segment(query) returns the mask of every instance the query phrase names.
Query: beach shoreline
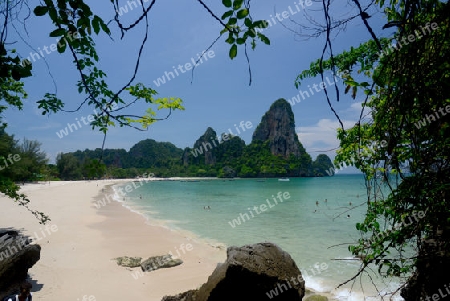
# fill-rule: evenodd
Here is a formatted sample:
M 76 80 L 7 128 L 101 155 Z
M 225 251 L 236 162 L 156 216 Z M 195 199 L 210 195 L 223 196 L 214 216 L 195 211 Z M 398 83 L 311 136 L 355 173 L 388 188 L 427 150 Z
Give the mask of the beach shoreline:
M 224 244 L 202 239 L 193 233 L 164 226 L 159 220 L 145 215 L 131 208 L 127 204 L 116 199 L 103 206 L 96 206 L 99 200 L 108 195 L 117 194 L 113 187 L 117 185 L 125 186 L 140 179 L 117 179 L 111 180 L 42 182 L 24 185 L 21 190 L 31 198 L 31 207 L 49 215 L 52 220 L 47 224 L 59 227 L 56 231 L 36 242 L 42 246 L 41 259 L 29 270 L 34 288 L 34 296 L 52 300 L 63 298 L 82 300 L 83 296 L 91 296 L 99 300 L 105 298 L 127 298 L 159 300 L 166 295 L 173 295 L 196 288 L 205 283 L 217 265 L 226 259 L 226 248 L 221 248 Z M 0 197 L 10 215 L 0 214 L 0 227 L 13 227 L 24 230 L 24 234 L 40 233 L 44 227 L 27 211 L 4 197 Z M 143 273 L 140 268 L 125 268 L 117 265 L 114 258 L 122 256 L 136 256 L 145 259 L 151 256 L 164 255 L 170 253 L 184 261 L 180 266 Z M 316 292 L 305 284 L 309 295 L 315 293 L 326 296 L 331 300 L 336 300 L 333 295 L 327 292 Z M 117 282 L 128 289 L 124 291 L 116 292 Z M 181 180 L 173 179 L 148 178 L 149 181 L 168 180 Z M 61 195 L 67 204 L 62 206 Z M 12 217 L 16 215 L 20 217 L 16 222 Z
M 120 183 L 126 183 L 135 179 L 109 180 L 41 183 L 37 184 L 27 184 L 21 189 L 31 200 L 30 207 L 48 214 L 52 220 L 47 224 L 57 230 L 36 241 L 42 247 L 41 258 L 29 271 L 33 285 L 32 291 L 35 298 L 50 300 L 67 299 L 82 300 L 84 296 L 91 297 L 97 300 L 131 298 L 139 300 L 161 300 L 164 295 L 173 295 L 198 287 L 205 282 L 218 263 L 225 260 L 225 251 L 186 238 L 166 228 L 148 225 L 144 217 L 132 212 L 116 201 L 100 208 L 94 207 L 94 202 L 109 190 L 108 186 Z M 37 221 L 25 208 L 18 206 L 11 200 L 1 195 L 2 209 L 0 216 L 0 228 L 12 227 L 22 231 L 26 235 L 44 232 L 46 228 Z M 176 267 L 144 273 L 137 273 L 141 268 L 126 268 L 118 266 L 114 258 L 121 256 L 139 256 L 145 258 L 167 254 L 171 251 L 185 262 Z
M 129 202 L 120 200 L 115 200 L 125 208 L 131 212 L 139 215 L 143 217 L 149 225 L 158 227 L 159 226 L 174 232 L 178 235 L 180 235 L 188 239 L 210 247 L 221 249 L 225 252 L 228 246 L 224 242 L 218 241 L 214 239 L 206 239 L 198 236 L 197 234 L 185 229 L 176 228 L 171 226 L 166 226 L 165 221 L 145 214 L 133 208 Z M 305 298 L 312 295 L 319 295 L 327 297 L 329 301 L 335 301 L 340 300 L 330 292 L 324 292 L 318 291 L 312 288 L 313 287 L 308 287 L 308 283 L 305 283 Z M 182 179 L 186 180 L 194 180 L 199 178 L 156 178 L 157 180 L 161 181 L 165 180 L 174 181 Z M 137 180 L 133 179 L 131 180 L 118 183 L 110 185 L 110 189 L 117 185 L 125 185 L 129 182 Z M 203 180 L 209 180 L 213 179 L 222 180 L 218 178 L 200 178 Z M 216 263 L 222 262 L 227 258 L 223 256 L 224 258 Z M 297 267 L 300 269 L 303 267 L 299 266 Z M 179 291 L 178 293 L 185 292 L 183 291 Z M 155 180 L 155 178 L 151 179 Z

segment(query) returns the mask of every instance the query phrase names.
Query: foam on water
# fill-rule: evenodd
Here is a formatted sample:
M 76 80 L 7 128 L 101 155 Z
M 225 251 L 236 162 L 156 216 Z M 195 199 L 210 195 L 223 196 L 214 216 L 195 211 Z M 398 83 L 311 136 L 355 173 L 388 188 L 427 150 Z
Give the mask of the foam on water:
M 304 280 L 305 280 L 305 286 L 309 289 L 319 293 L 330 293 L 334 287 L 324 279 L 319 277 L 309 276 L 302 275 Z

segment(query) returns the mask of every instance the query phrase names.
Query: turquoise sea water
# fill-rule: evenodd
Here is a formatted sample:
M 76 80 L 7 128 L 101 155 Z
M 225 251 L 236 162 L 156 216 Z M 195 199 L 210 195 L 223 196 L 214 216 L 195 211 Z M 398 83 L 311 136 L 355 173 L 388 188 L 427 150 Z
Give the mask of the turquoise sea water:
M 320 292 L 329 292 L 341 300 L 380 300 L 380 297 L 366 298 L 377 294 L 367 277 L 362 277 L 363 289 L 358 278 L 352 289 L 353 293 L 349 294 L 350 284 L 336 290 L 337 285 L 352 277 L 358 270 L 361 261 L 353 260 L 347 249 L 348 244 L 358 240 L 358 233 L 355 228 L 355 223 L 363 220 L 365 205 L 359 206 L 365 202 L 365 189 L 363 177 L 359 175 L 338 175 L 333 177 L 319 178 L 292 178 L 287 183 L 276 179 L 244 179 L 226 180 L 220 179 L 196 181 L 155 181 L 149 182 L 127 194 L 125 201 L 117 196 L 126 206 L 148 217 L 150 221 L 161 223 L 170 228 L 189 232 L 197 238 L 213 243 L 221 243 L 227 246 L 249 244 L 266 241 L 274 242 L 291 255 L 302 272 L 306 282 L 306 286 Z M 399 281 L 392 279 L 373 279 L 381 290 L 395 290 Z M 240 226 L 232 220 L 240 218 Z M 210 210 L 204 208 L 209 205 Z M 273 197 L 277 199 L 276 204 Z

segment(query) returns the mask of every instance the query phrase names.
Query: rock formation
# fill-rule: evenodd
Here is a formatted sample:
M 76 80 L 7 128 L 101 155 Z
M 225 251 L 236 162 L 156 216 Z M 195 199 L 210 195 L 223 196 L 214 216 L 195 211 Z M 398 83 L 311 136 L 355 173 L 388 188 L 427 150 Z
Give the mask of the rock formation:
M 112 167 L 110 176 L 120 178 L 135 177 L 137 170 L 145 169 L 150 170 L 158 177 L 176 177 L 181 176 L 234 178 L 233 177 L 251 178 L 256 177 L 305 177 L 334 175 L 334 167 L 327 155 L 319 155 L 318 160 L 313 161 L 300 142 L 295 129 L 294 115 L 289 103 L 283 99 L 277 99 L 262 118 L 260 123 L 254 131 L 251 143 L 247 145 L 240 135 L 244 134 L 245 129 L 253 129 L 253 123 L 241 121 L 232 131 L 231 127 L 225 132 L 219 133 L 219 137 L 214 129 L 210 127 L 198 138 L 192 146 L 181 149 L 168 142 L 157 142 L 151 139 L 141 141 L 134 145 L 128 152 L 123 149 L 104 149 L 103 161 L 107 167 Z M 68 179 L 79 179 L 83 173 L 81 167 L 91 160 L 98 160 L 102 153 L 99 148 L 94 151 L 88 150 L 65 154 L 67 158 L 63 165 L 67 165 L 70 172 L 63 178 Z M 73 160 L 77 160 L 80 167 L 75 167 Z
M 194 301 L 196 300 L 195 297 L 198 291 L 199 290 L 189 290 L 189 291 L 182 293 L 179 294 L 175 296 L 166 296 L 161 300 L 166 301 Z
M 274 244 L 270 243 L 259 243 L 252 245 L 246 245 L 242 247 L 229 247 L 227 250 L 227 258 L 225 263 L 219 264 L 205 284 L 195 291 L 189 291 L 172 297 L 166 296 L 161 300 L 166 301 L 219 301 L 232 300 L 236 301 L 259 300 L 266 300 L 270 298 L 269 295 L 276 296 L 276 301 L 301 301 L 305 293 L 304 281 L 300 271 L 290 255 Z M 276 290 L 276 294 L 272 293 Z
M 132 257 L 125 256 L 121 257 L 115 258 L 116 261 L 119 266 L 134 268 L 135 267 L 139 267 L 141 264 L 142 258 L 140 257 Z
M 13 290 L 17 289 L 18 285 L 27 278 L 28 270 L 30 268 L 40 259 L 40 253 L 41 247 L 36 244 L 30 244 L 29 238 L 20 234 L 18 231 L 11 229 L 0 229 L 0 301 L 5 296 L 10 294 Z
M 182 259 L 176 258 L 171 258 L 173 257 L 169 254 L 170 255 L 157 256 L 151 257 L 141 263 L 141 267 L 142 271 L 146 272 L 156 270 L 162 268 L 168 268 L 172 267 L 177 266 L 183 263 Z
M 295 131 L 295 126 L 294 115 L 290 105 L 285 99 L 279 99 L 274 102 L 262 118 L 260 123 L 253 134 L 252 142 L 262 141 L 261 142 L 269 141 L 270 150 L 273 155 L 280 155 L 287 159 L 292 154 L 298 158 L 304 150 Z
M 215 131 L 210 127 L 208 127 L 204 134 L 195 142 L 193 152 L 197 152 L 198 155 L 204 155 L 204 163 L 207 165 L 211 165 L 216 163 L 216 158 L 215 154 L 217 146 L 219 145 L 219 141 L 217 139 L 217 135 Z
M 190 148 L 186 147 L 183 152 L 181 160 L 182 161 L 182 165 L 184 166 L 188 166 L 190 162 L 189 159 L 189 157 L 191 150 Z

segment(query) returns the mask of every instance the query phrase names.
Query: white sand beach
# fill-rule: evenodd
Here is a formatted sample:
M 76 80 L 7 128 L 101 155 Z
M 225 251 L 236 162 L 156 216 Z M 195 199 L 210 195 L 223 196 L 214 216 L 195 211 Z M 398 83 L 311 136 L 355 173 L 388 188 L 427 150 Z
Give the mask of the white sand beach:
M 35 299 L 53 300 L 160 300 L 165 295 L 171 295 L 196 288 L 203 284 L 219 262 L 223 262 L 226 257 L 225 251 L 191 239 L 180 233 L 161 227 L 149 225 L 144 217 L 127 209 L 117 202 L 112 202 L 97 209 L 94 205 L 95 199 L 100 197 L 102 189 L 108 194 L 107 186 L 125 180 L 100 180 L 102 181 L 55 182 L 25 185 L 22 190 L 31 200 L 30 207 L 43 212 L 50 216 L 51 220 L 46 226 L 40 225 L 33 215 L 24 208 L 16 205 L 12 200 L 1 196 L 0 228 L 12 227 L 18 229 L 23 229 L 25 234 L 32 236 L 41 247 L 41 258 L 29 271 L 34 286 L 32 290 Z M 145 259 L 151 256 L 168 254 L 170 251 L 175 255 L 179 254 L 184 263 L 176 267 L 165 269 L 161 269 L 143 274 L 139 273 L 140 268 L 131 269 L 118 266 L 113 258 L 121 256 L 139 256 Z

